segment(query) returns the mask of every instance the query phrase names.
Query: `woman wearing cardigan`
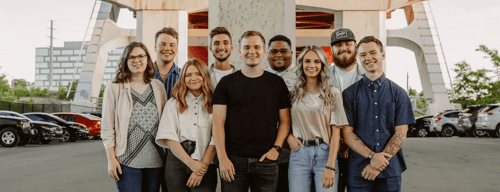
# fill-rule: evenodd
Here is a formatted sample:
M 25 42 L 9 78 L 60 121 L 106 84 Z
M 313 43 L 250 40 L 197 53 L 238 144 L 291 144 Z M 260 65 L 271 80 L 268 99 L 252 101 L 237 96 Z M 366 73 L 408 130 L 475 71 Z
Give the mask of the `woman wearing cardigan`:
M 102 114 L 102 129 L 101 133 L 106 150 L 108 162 L 108 173 L 116 182 L 118 191 L 149 191 L 147 192 L 159 191 L 159 170 L 164 165 L 163 158 L 165 155 L 162 148 L 155 143 L 155 137 L 157 133 L 159 122 L 161 118 L 163 109 L 167 100 L 163 84 L 159 81 L 154 79 L 155 71 L 151 57 L 145 45 L 139 42 L 132 42 L 125 48 L 118 65 L 118 69 L 114 80 L 108 83 L 104 95 Z

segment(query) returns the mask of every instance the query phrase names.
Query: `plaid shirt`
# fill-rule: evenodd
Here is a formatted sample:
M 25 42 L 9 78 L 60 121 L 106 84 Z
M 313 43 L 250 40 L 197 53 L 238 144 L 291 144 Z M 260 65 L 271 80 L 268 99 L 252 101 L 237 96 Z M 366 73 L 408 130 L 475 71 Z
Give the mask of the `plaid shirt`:
M 174 63 L 171 69 L 168 73 L 165 79 L 166 80 L 162 80 L 161 75 L 159 72 L 156 62 L 154 64 L 156 68 L 155 80 L 156 79 L 157 79 L 163 82 L 166 91 L 167 99 L 170 99 L 172 96 L 172 90 L 178 79 L 180 75 L 180 68 L 175 65 L 177 64 Z

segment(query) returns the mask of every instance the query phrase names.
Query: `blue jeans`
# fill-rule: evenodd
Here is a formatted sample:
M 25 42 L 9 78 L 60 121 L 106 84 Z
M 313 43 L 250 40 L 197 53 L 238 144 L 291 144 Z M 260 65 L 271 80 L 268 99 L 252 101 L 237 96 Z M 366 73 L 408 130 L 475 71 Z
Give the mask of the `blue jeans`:
M 326 144 L 322 144 L 319 146 L 313 146 L 304 148 L 300 147 L 297 149 L 291 152 L 289 166 L 289 171 L 288 175 L 289 181 L 289 186 L 290 192 L 310 192 L 314 180 L 314 187 L 317 192 L 337 192 L 338 178 L 338 173 L 335 174 L 334 186 L 324 190 L 322 183 L 322 177 L 325 170 L 328 159 L 329 153 L 329 146 Z M 335 165 L 335 169 L 338 170 L 338 164 L 336 160 Z
M 266 159 L 259 163 L 259 158 L 250 158 L 233 156 L 229 156 L 229 159 L 232 163 L 235 170 L 234 181 L 228 182 L 221 178 L 221 182 L 222 192 L 248 192 L 249 187 L 252 192 L 276 192 L 276 189 L 278 181 L 278 161 Z
M 120 164 L 122 172 L 119 176 L 120 181 L 116 182 L 117 188 L 119 192 L 139 192 L 137 191 L 146 192 L 159 192 L 160 183 L 159 176 L 160 168 L 152 168 L 138 169 L 130 167 Z
M 377 178 L 373 181 L 369 181 L 361 177 L 361 173 L 360 172 L 359 176 L 354 176 L 348 175 L 348 188 L 350 192 L 370 192 L 374 191 L 381 192 L 400 192 L 401 190 L 401 176 L 399 176 L 388 178 Z

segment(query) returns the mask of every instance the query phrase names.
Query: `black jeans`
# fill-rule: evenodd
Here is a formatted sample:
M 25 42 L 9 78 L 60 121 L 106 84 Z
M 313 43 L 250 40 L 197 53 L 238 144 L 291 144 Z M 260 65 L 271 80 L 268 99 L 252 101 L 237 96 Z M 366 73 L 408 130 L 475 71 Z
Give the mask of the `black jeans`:
M 192 173 L 189 167 L 180 160 L 169 150 L 167 157 L 166 171 L 167 187 L 168 191 L 177 192 L 215 192 L 217 185 L 217 166 L 214 164 L 210 164 L 207 171 L 204 176 L 199 186 L 192 188 L 187 187 L 187 183 Z M 186 152 L 190 155 L 194 152 L 195 145 L 187 145 L 183 142 L 181 144 Z
M 250 158 L 233 156 L 229 156 L 229 159 L 232 163 L 235 169 L 234 181 L 228 182 L 222 179 L 221 180 L 222 192 L 248 192 L 249 187 L 252 192 L 275 192 L 276 190 L 278 179 L 278 160 L 273 160 L 266 159 L 260 163 L 258 158 Z

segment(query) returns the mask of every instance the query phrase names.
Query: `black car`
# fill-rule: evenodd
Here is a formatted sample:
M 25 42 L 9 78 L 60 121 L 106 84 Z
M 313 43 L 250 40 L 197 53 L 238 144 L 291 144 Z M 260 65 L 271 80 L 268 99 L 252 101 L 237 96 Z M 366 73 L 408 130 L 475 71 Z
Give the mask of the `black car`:
M 29 120 L 23 118 L 6 116 L 0 116 L 0 144 L 5 147 L 13 147 L 17 145 L 23 146 L 30 142 L 31 137 L 34 133 L 33 129 L 31 129 L 32 125 L 30 124 Z
M 25 116 L 35 121 L 40 121 L 57 124 L 63 128 L 63 133 L 61 141 L 65 142 L 69 141 L 73 142 L 77 140 L 78 139 L 87 138 L 88 136 L 88 131 L 85 125 L 78 123 L 72 122 L 68 122 L 54 115 L 46 113 L 39 113 L 33 112 L 35 113 L 28 113 L 22 114 Z
M 409 129 L 408 130 L 408 136 L 423 137 L 427 137 L 429 134 L 429 127 L 431 119 L 433 116 L 434 115 L 431 115 L 427 116 L 422 116 L 415 119 L 416 121 L 416 123 L 411 125 Z
M 58 140 L 62 139 L 63 131 L 62 127 L 53 123 L 38 121 L 34 121 L 27 117 L 23 115 L 16 112 L 10 111 L 0 111 L 0 115 L 16 117 L 28 119 L 33 126 L 35 133 L 36 134 L 32 136 L 30 144 L 36 144 L 40 143 L 47 144 L 54 140 Z

